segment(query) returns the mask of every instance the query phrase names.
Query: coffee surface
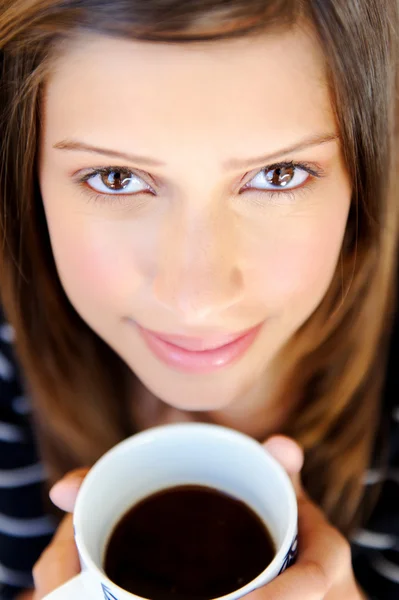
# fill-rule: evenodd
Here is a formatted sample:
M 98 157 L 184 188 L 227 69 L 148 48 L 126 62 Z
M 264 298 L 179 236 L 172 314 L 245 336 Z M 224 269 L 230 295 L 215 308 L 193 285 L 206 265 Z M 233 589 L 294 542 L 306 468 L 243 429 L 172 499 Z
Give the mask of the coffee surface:
M 109 579 L 124 589 L 136 595 L 153 600 L 210 600 L 227 594 L 240 588 L 261 573 L 275 556 L 275 546 L 264 524 L 255 512 L 244 503 L 220 491 L 202 486 L 187 485 L 167 489 L 147 497 L 128 511 L 119 522 L 111 535 L 105 554 L 104 569 Z

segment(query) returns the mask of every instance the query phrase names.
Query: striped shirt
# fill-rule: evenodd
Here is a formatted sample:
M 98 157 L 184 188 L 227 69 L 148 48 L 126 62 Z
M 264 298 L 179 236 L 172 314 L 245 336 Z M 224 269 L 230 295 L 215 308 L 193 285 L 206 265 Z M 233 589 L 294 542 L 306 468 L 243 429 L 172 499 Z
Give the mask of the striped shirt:
M 25 397 L 21 377 L 12 349 L 13 330 L 4 320 L 0 312 L 0 600 L 12 600 L 21 589 L 33 587 L 32 567 L 51 539 L 57 525 L 53 517 L 45 513 L 44 491 L 45 470 L 39 458 L 30 416 L 29 399 Z M 399 403 L 399 382 L 396 376 L 399 347 L 399 322 L 398 333 L 393 336 L 385 395 L 391 426 L 390 467 L 383 475 L 381 471 L 372 469 L 367 473 L 365 484 L 371 486 L 383 483 L 382 493 L 378 503 L 366 527 L 356 533 L 352 541 L 354 571 L 358 581 L 371 600 L 399 600 Z
M 46 515 L 44 509 L 44 482 L 46 478 L 45 471 L 39 459 L 30 416 L 29 401 L 24 395 L 20 374 L 12 351 L 13 331 L 8 324 L 1 320 L 0 325 L 0 600 L 12 599 L 19 589 L 33 587 L 32 568 L 35 562 L 50 541 L 56 527 L 56 523 L 51 516 Z

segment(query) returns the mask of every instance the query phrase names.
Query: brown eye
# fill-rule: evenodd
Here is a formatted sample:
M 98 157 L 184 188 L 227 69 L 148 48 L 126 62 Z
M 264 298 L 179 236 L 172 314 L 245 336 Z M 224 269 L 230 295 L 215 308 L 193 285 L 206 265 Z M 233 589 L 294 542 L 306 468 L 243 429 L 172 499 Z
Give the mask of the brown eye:
M 100 175 L 102 183 L 109 189 L 115 191 L 123 191 L 132 180 L 132 173 L 127 170 L 118 169 L 114 169 L 101 173 Z
M 143 179 L 127 168 L 113 167 L 107 167 L 94 170 L 90 173 L 83 176 L 80 180 L 81 183 L 85 183 L 95 191 L 101 194 L 113 196 L 114 195 L 133 195 L 146 192 L 153 192 L 152 188 L 142 180 Z
M 255 189 L 260 191 L 277 193 L 280 191 L 285 193 L 288 190 L 293 190 L 304 185 L 310 177 L 311 173 L 318 178 L 318 174 L 303 165 L 295 164 L 278 164 L 266 167 L 257 173 L 253 179 L 244 186 L 244 189 Z
M 266 173 L 266 180 L 273 185 L 277 187 L 284 187 L 290 183 L 294 177 L 295 173 L 295 167 L 291 166 L 287 166 L 285 167 L 279 167 L 271 169 Z

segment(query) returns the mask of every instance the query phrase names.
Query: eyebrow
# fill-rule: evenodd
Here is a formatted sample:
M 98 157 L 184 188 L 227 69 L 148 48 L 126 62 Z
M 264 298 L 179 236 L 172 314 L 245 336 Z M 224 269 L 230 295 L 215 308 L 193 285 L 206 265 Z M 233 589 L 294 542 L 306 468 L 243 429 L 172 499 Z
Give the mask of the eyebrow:
M 233 170 L 243 168 L 247 168 L 254 164 L 263 163 L 267 164 L 269 162 L 290 153 L 300 151 L 312 147 L 335 141 L 339 139 L 339 134 L 327 133 L 312 136 L 301 140 L 293 145 L 286 147 L 267 155 L 242 160 L 233 158 L 227 160 L 222 165 L 225 170 Z M 97 147 L 77 140 L 70 139 L 66 139 L 54 144 L 55 149 L 93 153 L 116 158 L 126 160 L 139 166 L 162 167 L 166 166 L 165 163 L 152 158 L 134 154 L 120 152 L 110 149 Z

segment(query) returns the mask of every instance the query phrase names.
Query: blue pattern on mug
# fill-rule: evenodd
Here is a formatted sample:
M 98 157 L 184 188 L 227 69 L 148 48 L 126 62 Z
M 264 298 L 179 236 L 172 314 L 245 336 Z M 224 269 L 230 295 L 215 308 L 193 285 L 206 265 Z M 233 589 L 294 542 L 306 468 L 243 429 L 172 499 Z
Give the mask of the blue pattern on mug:
M 104 584 L 101 584 L 105 600 L 118 600 Z
M 292 544 L 290 549 L 287 554 L 284 560 L 281 568 L 279 572 L 279 576 L 282 573 L 296 561 L 298 545 L 298 536 L 296 536 Z

